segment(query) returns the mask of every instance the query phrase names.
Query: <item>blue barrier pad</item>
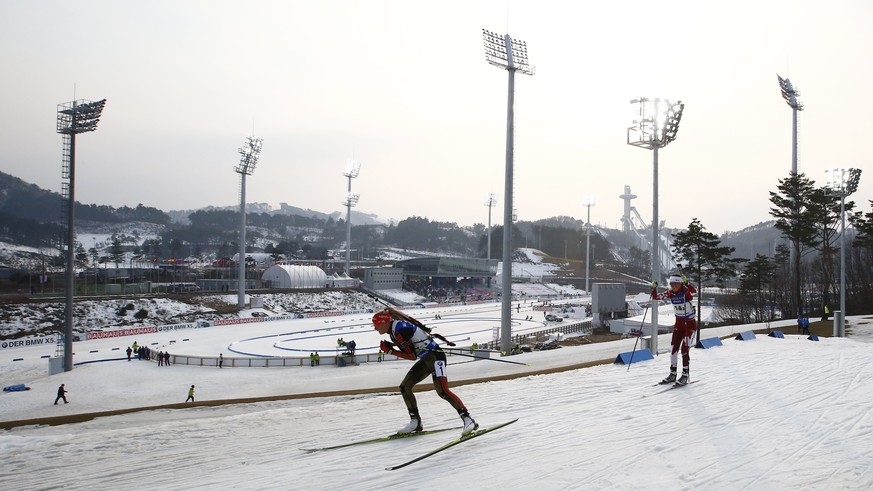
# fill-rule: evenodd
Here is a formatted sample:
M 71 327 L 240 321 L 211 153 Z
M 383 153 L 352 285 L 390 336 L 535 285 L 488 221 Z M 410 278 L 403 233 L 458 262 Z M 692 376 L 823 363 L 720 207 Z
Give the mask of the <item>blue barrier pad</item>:
M 813 341 L 819 341 L 819 339 L 817 335 L 811 335 L 806 339 Z
M 735 339 L 738 340 L 752 340 L 756 339 L 756 337 L 753 331 L 746 331 L 738 334 Z
M 716 337 L 712 337 L 714 338 L 699 339 L 694 348 L 707 349 L 714 347 L 723 345 L 720 338 Z
M 637 362 L 654 359 L 652 352 L 648 349 L 641 349 L 635 351 L 620 353 L 614 362 L 614 364 L 621 364 L 626 365 Z
M 767 336 L 777 338 L 783 338 L 784 340 L 784 334 L 780 331 L 777 330 L 772 332 Z

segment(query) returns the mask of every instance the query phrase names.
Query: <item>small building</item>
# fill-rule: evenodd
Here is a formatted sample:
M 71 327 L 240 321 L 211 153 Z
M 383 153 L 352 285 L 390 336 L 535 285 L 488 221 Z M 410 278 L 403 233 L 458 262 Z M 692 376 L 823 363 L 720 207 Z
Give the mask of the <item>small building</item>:
M 498 260 L 494 259 L 471 258 L 436 256 L 429 256 L 402 260 L 394 263 L 394 268 L 402 268 L 405 281 L 413 279 L 430 281 L 435 287 L 439 287 L 456 284 L 460 281 L 466 281 L 471 287 L 477 282 L 484 282 L 496 276 Z
M 365 269 L 364 285 L 371 290 L 383 290 L 387 289 L 394 290 L 398 290 L 402 288 L 403 282 L 403 268 L 381 267 L 379 268 L 369 268 Z
M 602 327 L 604 320 L 617 319 L 621 319 L 627 317 L 626 289 L 625 285 L 621 283 L 594 283 L 592 286 L 592 303 L 593 325 L 596 329 Z
M 264 288 L 295 289 L 318 288 L 325 288 L 329 285 L 328 277 L 322 269 L 316 266 L 292 265 L 274 265 L 264 271 L 262 275 L 262 281 Z

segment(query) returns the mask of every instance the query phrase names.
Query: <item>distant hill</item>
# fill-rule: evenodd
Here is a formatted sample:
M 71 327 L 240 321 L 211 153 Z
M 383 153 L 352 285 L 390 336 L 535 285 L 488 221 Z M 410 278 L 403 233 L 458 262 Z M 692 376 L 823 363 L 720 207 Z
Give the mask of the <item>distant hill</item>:
M 57 222 L 61 217 L 61 201 L 58 193 L 42 189 L 37 186 L 0 171 L 0 212 L 16 218 L 41 222 Z
M 139 204 L 136 208 L 77 203 L 76 216 L 80 232 L 115 234 L 123 233 L 127 224 L 141 234 L 157 237 L 168 244 L 175 239 L 191 246 L 226 247 L 236 239 L 233 216 L 238 210 L 238 205 L 205 207 L 197 210 L 175 210 L 166 212 Z M 15 244 L 43 247 L 57 241 L 65 222 L 61 215 L 61 199 L 58 193 L 42 189 L 13 176 L 0 172 L 0 240 Z M 380 247 L 427 248 L 423 244 L 431 244 L 429 251 L 466 255 L 485 254 L 484 229 L 430 221 L 421 217 L 412 217 L 389 223 L 375 215 L 352 210 L 352 225 L 364 229 L 375 226 L 390 225 L 385 231 L 359 230 L 354 232 L 353 244 L 365 243 L 367 248 Z M 257 248 L 270 243 L 301 248 L 307 244 L 320 250 L 341 248 L 345 240 L 344 213 L 340 211 L 329 214 L 281 203 L 278 208 L 266 203 L 249 203 L 246 212 L 251 216 L 249 238 Z M 558 257 L 579 255 L 578 234 L 585 229 L 583 220 L 567 216 L 556 216 L 539 220 L 518 222 L 516 241 L 520 246 L 529 242 Z M 757 254 L 772 254 L 776 246 L 784 241 L 772 220 L 721 235 L 722 245 L 735 247 L 735 257 L 752 258 Z M 604 241 L 600 246 L 612 249 L 611 256 L 620 262 L 626 262 L 630 248 L 646 248 L 644 236 L 595 227 L 595 234 Z M 419 240 L 422 244 L 402 243 L 412 238 Z M 198 222 L 192 226 L 191 215 L 198 217 Z
M 780 231 L 775 228 L 775 220 L 771 220 L 756 224 L 735 232 L 727 232 L 720 237 L 721 245 L 735 247 L 734 257 L 740 257 L 748 259 L 753 259 L 758 254 L 765 256 L 770 256 L 774 254 L 776 246 L 783 243 L 787 243 L 787 239 L 783 238 Z
M 335 212 L 328 214 L 310 209 L 293 206 L 283 202 L 278 209 L 267 203 L 246 203 L 246 215 L 254 213 L 265 213 L 269 215 L 294 215 L 326 221 L 331 218 L 334 220 L 341 219 L 345 220 L 345 212 Z M 239 204 L 226 206 L 209 206 L 197 209 L 181 210 L 173 210 L 166 213 L 173 222 L 183 225 L 190 224 L 189 215 L 196 211 L 239 211 Z M 353 226 L 366 225 L 379 225 L 388 224 L 388 220 L 383 220 L 376 215 L 364 213 L 352 210 L 351 221 Z
M 0 212 L 21 219 L 44 223 L 61 223 L 65 220 L 62 216 L 62 201 L 59 193 L 42 189 L 37 186 L 26 182 L 16 177 L 0 172 Z M 168 215 L 156 208 L 143 206 L 141 203 L 134 208 L 126 207 L 115 208 L 110 206 L 93 204 L 87 205 L 76 201 L 76 219 L 84 221 L 117 223 L 134 221 L 161 224 L 168 224 L 170 220 Z

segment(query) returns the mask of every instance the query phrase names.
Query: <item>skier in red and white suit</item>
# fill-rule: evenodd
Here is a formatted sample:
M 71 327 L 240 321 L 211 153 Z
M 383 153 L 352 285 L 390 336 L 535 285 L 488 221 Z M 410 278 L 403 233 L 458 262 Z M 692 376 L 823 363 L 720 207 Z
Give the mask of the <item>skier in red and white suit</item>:
M 657 282 L 652 283 L 652 299 L 657 300 L 665 300 L 669 299 L 674 308 L 675 322 L 671 342 L 671 361 L 670 374 L 660 383 L 665 384 L 673 382 L 683 385 L 689 382 L 689 364 L 690 360 L 689 349 L 694 332 L 697 328 L 695 317 L 696 312 L 692 303 L 692 297 L 696 290 L 687 280 L 684 276 L 673 275 L 669 277 L 670 289 L 661 293 L 657 293 Z M 678 354 L 681 348 L 683 368 L 682 376 L 677 379 Z

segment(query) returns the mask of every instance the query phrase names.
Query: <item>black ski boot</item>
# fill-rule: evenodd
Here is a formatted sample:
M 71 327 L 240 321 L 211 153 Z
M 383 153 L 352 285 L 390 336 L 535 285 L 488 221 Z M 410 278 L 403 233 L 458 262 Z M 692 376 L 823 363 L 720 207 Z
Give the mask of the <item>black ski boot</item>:
M 676 367 L 671 367 L 670 372 L 670 374 L 664 379 L 659 383 L 661 384 L 666 384 L 675 383 L 677 379 L 677 374 Z
M 689 369 L 688 367 L 684 367 L 682 373 L 682 374 L 678 380 L 676 381 L 676 385 L 686 385 L 689 381 Z

